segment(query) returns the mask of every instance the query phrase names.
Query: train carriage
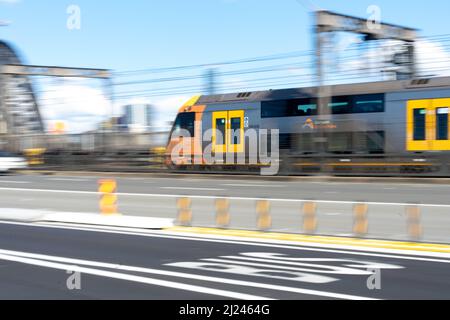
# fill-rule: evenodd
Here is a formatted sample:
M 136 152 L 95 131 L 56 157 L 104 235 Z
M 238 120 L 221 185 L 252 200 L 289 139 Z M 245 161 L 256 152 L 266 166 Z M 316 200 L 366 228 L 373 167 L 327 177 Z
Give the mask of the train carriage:
M 446 157 L 450 154 L 449 110 L 450 106 L 450 77 L 338 85 L 324 88 L 329 96 L 329 116 L 319 115 L 317 97 L 317 87 L 288 89 L 194 97 L 179 110 L 167 149 L 167 165 L 178 168 L 250 170 L 259 166 L 267 165 L 258 156 L 258 161 L 249 161 L 253 149 L 248 132 L 257 132 L 257 146 L 259 156 L 262 150 L 271 154 L 271 139 L 277 137 L 282 172 L 297 173 L 314 173 L 325 171 L 332 173 L 368 173 L 405 174 L 409 173 L 430 174 L 447 174 L 448 169 Z M 180 158 L 173 160 L 174 148 L 182 142 L 185 147 Z M 210 153 L 221 155 L 208 162 L 205 155 Z M 187 131 L 190 136 L 178 136 L 179 130 Z M 207 131 L 212 131 L 211 139 L 204 139 Z M 274 129 L 280 132 L 276 135 L 272 135 Z

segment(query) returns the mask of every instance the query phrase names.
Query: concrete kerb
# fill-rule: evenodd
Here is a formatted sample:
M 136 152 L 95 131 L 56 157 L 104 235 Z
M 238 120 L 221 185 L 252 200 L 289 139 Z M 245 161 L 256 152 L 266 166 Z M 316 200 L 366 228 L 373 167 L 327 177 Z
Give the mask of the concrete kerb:
M 21 222 L 27 223 L 50 222 L 73 224 L 118 227 L 129 228 L 146 229 L 159 230 L 174 227 L 174 219 L 142 217 L 119 215 L 106 215 L 82 213 L 60 213 L 48 211 L 21 209 L 2 208 L 0 211 L 0 220 L 4 221 Z

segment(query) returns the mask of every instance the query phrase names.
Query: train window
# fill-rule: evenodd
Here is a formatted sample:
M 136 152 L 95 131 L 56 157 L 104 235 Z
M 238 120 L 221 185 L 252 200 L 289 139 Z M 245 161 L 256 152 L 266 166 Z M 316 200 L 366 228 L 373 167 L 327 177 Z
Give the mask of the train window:
M 317 108 L 318 110 L 316 99 L 306 98 L 308 99 L 300 99 L 284 100 L 274 101 L 262 102 L 262 118 L 293 117 L 308 116 L 312 116 L 317 115 Z
M 217 132 L 216 137 L 216 144 L 219 145 L 225 145 L 226 129 L 226 119 L 224 118 L 219 118 L 217 119 L 216 120 L 216 128 Z
M 422 108 L 423 109 L 414 109 L 414 118 L 413 127 L 414 125 L 413 134 L 413 139 L 416 141 L 424 141 L 426 137 L 426 113 L 427 113 L 426 109 Z
M 242 135 L 241 128 L 241 118 L 231 118 L 231 135 L 232 139 L 231 144 L 234 145 L 239 145 L 241 142 L 241 133 Z
M 281 100 L 277 101 L 272 101 L 262 102 L 261 111 L 261 117 L 264 118 L 268 118 L 287 117 L 291 116 L 290 111 L 291 111 L 288 105 L 288 101 L 286 100 Z
M 357 113 L 379 113 L 385 111 L 385 101 L 384 94 L 365 94 L 367 95 L 344 96 L 334 96 L 329 104 L 329 106 L 331 113 L 337 115 Z M 318 106 L 317 99 L 313 98 L 307 98 L 303 99 L 297 99 L 273 101 L 262 102 L 262 118 L 292 117 L 309 116 L 314 116 L 318 114 Z
M 347 114 L 352 113 L 352 107 L 351 100 L 349 97 L 345 96 L 338 96 L 332 98 L 332 102 L 329 104 L 332 114 Z
M 302 99 L 298 100 L 290 100 L 290 104 L 293 112 L 293 116 L 313 116 L 318 114 L 318 109 L 317 100 L 315 99 Z
M 448 115 L 449 111 L 449 108 L 440 108 L 436 109 L 436 119 L 437 123 L 436 128 L 436 139 L 439 140 L 448 140 L 449 136 L 448 131 L 449 127 L 448 125 L 449 119 Z
M 192 112 L 188 113 L 180 113 L 177 117 L 175 121 L 174 127 L 174 131 L 186 130 L 191 135 L 189 136 L 194 137 L 195 133 L 195 116 L 196 116 L 195 112 Z
M 371 94 L 369 95 L 358 95 L 353 97 L 353 108 L 352 113 L 370 113 L 385 112 L 385 103 L 383 94 Z

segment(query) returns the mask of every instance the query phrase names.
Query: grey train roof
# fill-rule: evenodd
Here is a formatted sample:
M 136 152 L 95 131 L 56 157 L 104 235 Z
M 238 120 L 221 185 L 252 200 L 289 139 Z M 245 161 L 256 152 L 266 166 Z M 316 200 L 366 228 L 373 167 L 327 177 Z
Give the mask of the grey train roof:
M 8 133 L 40 133 L 44 132 L 44 127 L 30 79 L 25 76 L 14 76 L 15 79 L 21 80 L 20 88 L 24 90 L 26 93 L 22 100 L 32 106 L 25 109 L 29 116 L 24 116 L 24 111 L 19 104 L 15 104 L 14 102 L 7 101 L 6 106 L 6 110 L 0 110 L 0 115 L 3 114 L 7 120 L 8 126 Z M 0 40 L 0 66 L 6 64 L 23 64 L 20 57 L 10 44 Z M 23 130 L 19 132 L 19 127 Z
M 333 85 L 328 87 L 333 96 L 346 95 L 383 93 L 433 89 L 450 87 L 450 77 L 437 77 L 435 78 L 423 78 L 411 80 L 379 81 L 381 82 L 362 83 L 338 85 Z M 198 104 L 209 104 L 229 102 L 249 102 L 266 101 L 286 99 L 306 98 L 316 96 L 317 87 L 307 87 L 305 88 L 285 89 L 235 93 L 218 95 L 203 96 L 199 99 Z

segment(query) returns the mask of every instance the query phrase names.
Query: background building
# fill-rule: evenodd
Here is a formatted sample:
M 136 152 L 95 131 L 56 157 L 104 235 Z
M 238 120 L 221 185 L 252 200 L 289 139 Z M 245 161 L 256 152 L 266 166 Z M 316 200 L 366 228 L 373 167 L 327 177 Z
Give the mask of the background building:
M 148 132 L 152 131 L 154 127 L 154 119 L 155 113 L 153 105 L 142 103 L 143 104 L 137 103 L 135 104 L 130 104 L 123 107 L 124 111 L 124 116 L 120 117 L 118 122 L 118 126 L 121 130 L 126 131 L 133 133 L 137 133 Z

